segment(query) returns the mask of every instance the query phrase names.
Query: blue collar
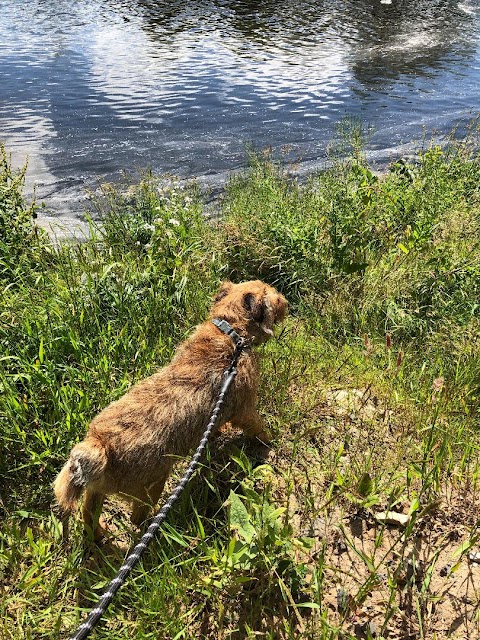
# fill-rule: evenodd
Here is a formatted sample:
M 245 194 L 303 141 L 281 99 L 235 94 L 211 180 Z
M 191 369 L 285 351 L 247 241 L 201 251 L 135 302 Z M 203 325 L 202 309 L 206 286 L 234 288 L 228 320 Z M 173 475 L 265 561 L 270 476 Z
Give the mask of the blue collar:
M 222 320 L 216 318 L 212 319 L 212 323 L 226 335 L 230 337 L 234 344 L 237 345 L 242 338 L 241 337 L 226 320 Z

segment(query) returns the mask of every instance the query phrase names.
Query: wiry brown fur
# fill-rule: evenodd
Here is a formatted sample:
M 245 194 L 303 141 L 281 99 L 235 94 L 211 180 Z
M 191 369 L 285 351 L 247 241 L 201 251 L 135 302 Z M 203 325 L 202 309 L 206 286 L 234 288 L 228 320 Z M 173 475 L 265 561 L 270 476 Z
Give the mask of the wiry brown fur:
M 259 280 L 239 284 L 223 283 L 216 297 L 208 320 L 197 327 L 190 338 L 180 345 L 171 363 L 155 374 L 137 384 L 119 400 L 106 407 L 91 423 L 85 439 L 72 449 L 69 459 L 53 483 L 57 502 L 66 514 L 75 510 L 81 494 L 85 492 L 82 509 L 84 523 L 99 538 L 102 532 L 97 522 L 106 495 L 116 493 L 131 497 L 133 504 L 131 521 L 138 525 L 146 519 L 151 505 L 157 502 L 176 459 L 185 457 L 198 443 L 209 420 L 219 392 L 224 372 L 229 365 L 234 351 L 234 343 L 211 322 L 212 318 L 225 319 L 240 334 L 256 345 L 273 336 L 273 325 L 284 318 L 287 308 L 286 299 L 274 289 Z M 240 355 L 237 375 L 227 394 L 219 424 L 229 422 L 242 429 L 246 435 L 268 441 L 269 437 L 256 410 L 258 375 L 257 355 L 251 349 Z

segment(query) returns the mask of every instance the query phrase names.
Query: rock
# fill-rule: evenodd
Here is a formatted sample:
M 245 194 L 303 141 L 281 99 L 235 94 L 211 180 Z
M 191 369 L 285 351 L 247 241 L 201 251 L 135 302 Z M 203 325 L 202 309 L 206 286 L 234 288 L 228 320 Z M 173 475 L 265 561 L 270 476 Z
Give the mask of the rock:
M 342 613 L 346 613 L 348 610 L 350 601 L 350 597 L 347 591 L 343 589 L 339 588 L 337 591 L 337 610 Z
M 335 406 L 336 413 L 340 416 L 348 416 L 352 419 L 356 418 L 363 419 L 372 420 L 378 415 L 379 410 L 372 400 L 370 393 L 357 389 L 341 389 L 327 392 L 326 397 L 329 404 Z
M 327 537 L 327 533 L 328 529 L 326 521 L 323 517 L 318 516 L 312 520 L 309 527 L 305 532 L 306 536 L 315 538 L 316 539 L 324 539 Z
M 381 512 L 374 514 L 376 520 L 383 524 L 389 524 L 402 527 L 406 527 L 410 520 L 410 516 L 408 515 L 392 511 L 386 512 Z
M 469 562 L 476 563 L 480 563 L 480 552 L 471 552 L 468 554 L 468 558 Z
M 354 629 L 356 638 L 360 639 L 373 638 L 378 638 L 378 629 L 376 624 L 372 621 L 366 621 L 364 622 L 360 622 L 355 625 Z

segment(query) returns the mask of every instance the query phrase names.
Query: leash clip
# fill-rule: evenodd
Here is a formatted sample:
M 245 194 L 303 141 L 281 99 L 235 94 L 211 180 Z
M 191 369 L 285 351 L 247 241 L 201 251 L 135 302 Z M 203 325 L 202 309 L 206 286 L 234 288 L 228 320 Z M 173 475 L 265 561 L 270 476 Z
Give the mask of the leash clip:
M 232 340 L 236 347 L 240 344 L 243 344 L 242 348 L 245 348 L 246 339 L 236 332 L 235 330 L 227 321 L 222 319 L 215 318 L 211 320 L 215 326 Z

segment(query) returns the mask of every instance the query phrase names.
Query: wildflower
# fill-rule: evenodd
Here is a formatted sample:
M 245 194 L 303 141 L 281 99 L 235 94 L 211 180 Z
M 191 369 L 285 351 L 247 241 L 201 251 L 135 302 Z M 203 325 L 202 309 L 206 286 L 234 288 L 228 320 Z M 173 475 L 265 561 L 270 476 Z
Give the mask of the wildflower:
M 437 394 L 440 394 L 444 386 L 444 378 L 442 377 L 438 377 L 433 380 L 432 385 L 432 394 L 431 399 L 432 403 L 436 403 L 438 400 Z
M 168 220 L 169 224 L 176 226 L 180 226 L 180 222 L 176 219 L 172 218 Z
M 400 368 L 401 365 L 403 360 L 403 354 L 401 350 L 398 351 L 398 352 L 396 364 L 397 368 Z
M 368 335 L 365 334 L 364 337 L 364 344 L 366 351 L 367 355 L 372 353 L 374 351 L 374 347 L 371 342 L 368 336 Z

